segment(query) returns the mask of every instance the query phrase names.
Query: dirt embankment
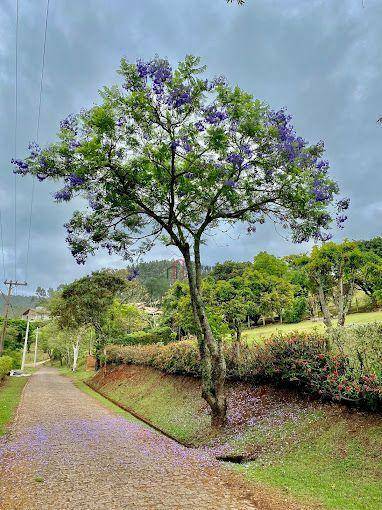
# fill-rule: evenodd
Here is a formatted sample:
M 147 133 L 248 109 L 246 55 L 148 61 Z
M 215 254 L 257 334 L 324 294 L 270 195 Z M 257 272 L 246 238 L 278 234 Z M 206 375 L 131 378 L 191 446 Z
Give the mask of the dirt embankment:
M 228 425 L 224 431 L 218 434 L 210 428 L 209 408 L 201 397 L 200 381 L 189 377 L 167 375 L 153 368 L 127 365 L 120 365 L 99 371 L 91 380 L 90 384 L 105 395 L 142 416 L 157 427 L 184 443 L 205 448 L 212 449 L 216 456 L 235 456 L 239 459 L 256 459 L 272 450 L 273 454 L 280 453 L 296 445 L 300 437 L 306 438 L 308 434 L 316 434 L 318 429 L 323 426 L 328 426 L 328 421 L 344 420 L 365 420 L 359 413 L 350 412 L 338 406 L 322 404 L 292 391 L 266 386 L 255 387 L 245 383 L 231 383 L 227 384 L 228 408 Z

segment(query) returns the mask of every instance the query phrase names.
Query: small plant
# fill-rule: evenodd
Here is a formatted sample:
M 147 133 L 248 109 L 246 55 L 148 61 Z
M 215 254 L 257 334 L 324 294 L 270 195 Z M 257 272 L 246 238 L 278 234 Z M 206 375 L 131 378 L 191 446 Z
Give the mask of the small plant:
M 8 374 L 13 367 L 13 361 L 12 357 L 8 356 L 1 356 L 0 359 L 0 381 Z

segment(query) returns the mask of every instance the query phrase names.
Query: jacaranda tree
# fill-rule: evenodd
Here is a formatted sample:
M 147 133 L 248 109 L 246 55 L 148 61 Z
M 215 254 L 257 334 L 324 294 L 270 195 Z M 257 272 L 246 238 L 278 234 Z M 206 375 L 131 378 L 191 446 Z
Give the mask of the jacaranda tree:
M 84 263 L 88 254 L 92 254 L 100 247 L 130 259 L 136 252 L 149 250 L 158 239 L 176 246 L 184 258 L 195 320 L 198 326 L 198 337 L 202 368 L 203 395 L 210 406 L 214 425 L 224 424 L 226 415 L 226 400 L 224 389 L 226 367 L 220 339 L 213 336 L 201 295 L 201 246 L 211 232 L 222 224 L 246 223 L 249 233 L 254 233 L 257 224 L 270 220 L 289 230 L 294 241 L 301 242 L 312 238 L 323 241 L 328 238 L 327 231 L 336 213 L 328 208 L 338 190 L 337 184 L 328 176 L 328 162 L 322 159 L 324 148 L 322 141 L 311 146 L 295 133 L 285 110 L 275 111 L 237 86 L 230 87 L 224 78 L 206 79 L 198 57 L 188 56 L 173 70 L 167 60 L 156 57 L 152 60 L 129 63 L 123 58 L 119 71 L 123 84 L 102 89 L 100 104 L 62 121 L 58 141 L 43 149 L 32 143 L 28 159 L 15 161 L 18 173 L 35 175 L 39 179 L 63 180 L 64 186 L 55 195 L 56 201 L 69 201 L 78 194 L 88 201 L 88 210 L 75 213 L 67 225 L 67 240 L 78 263 Z M 341 212 L 349 205 L 346 200 L 337 203 L 338 223 L 345 219 Z

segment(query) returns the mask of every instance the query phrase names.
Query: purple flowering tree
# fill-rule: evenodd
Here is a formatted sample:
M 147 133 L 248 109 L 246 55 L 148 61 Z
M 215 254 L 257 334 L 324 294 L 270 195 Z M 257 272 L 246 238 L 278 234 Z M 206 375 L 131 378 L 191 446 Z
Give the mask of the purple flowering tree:
M 326 240 L 334 215 L 329 206 L 338 190 L 337 185 L 328 175 L 328 163 L 322 159 L 323 143 L 311 145 L 296 134 L 285 110 L 275 111 L 239 88 L 229 86 L 223 77 L 208 80 L 203 77 L 204 69 L 196 57 L 188 56 L 173 70 L 167 60 L 157 57 L 147 62 L 140 60 L 132 64 L 122 59 L 119 73 L 123 81 L 122 85 L 102 89 L 100 105 L 68 117 L 62 122 L 58 141 L 42 149 L 32 143 L 30 156 L 24 161 L 15 161 L 18 173 L 36 175 L 39 180 L 51 179 L 63 181 L 64 185 L 55 195 L 56 201 L 68 201 L 78 194 L 88 201 L 88 209 L 75 212 L 67 226 L 67 240 L 78 263 L 82 263 L 100 247 L 129 259 L 137 253 L 149 250 L 158 240 L 177 247 L 185 260 L 195 321 L 198 327 L 198 338 L 202 368 L 203 396 L 211 407 L 213 425 L 225 423 L 226 403 L 224 388 L 226 370 L 221 338 L 214 337 L 206 314 L 201 292 L 201 247 L 210 233 L 222 224 L 247 224 L 248 233 L 255 233 L 256 225 L 267 220 L 278 223 L 290 232 L 294 241 L 301 242 L 309 239 Z M 338 206 L 339 222 L 348 202 L 340 202 Z

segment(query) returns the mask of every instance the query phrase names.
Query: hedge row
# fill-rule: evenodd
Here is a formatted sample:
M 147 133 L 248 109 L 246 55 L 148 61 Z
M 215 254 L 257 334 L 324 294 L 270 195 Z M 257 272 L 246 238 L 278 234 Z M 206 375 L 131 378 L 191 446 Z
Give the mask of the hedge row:
M 334 355 L 327 352 L 325 338 L 319 335 L 295 334 L 291 336 L 283 336 L 270 339 L 260 346 L 243 347 L 239 361 L 235 359 L 229 346 L 224 347 L 227 364 L 227 378 L 256 383 L 264 382 L 299 387 L 305 391 L 339 402 L 344 402 L 375 410 L 382 410 L 382 379 L 374 373 L 355 375 L 348 358 L 342 355 Z M 111 345 L 107 347 L 107 364 L 130 364 L 151 366 L 167 373 L 200 377 L 199 355 L 196 343 L 190 340 L 164 345 L 132 346 L 121 346 Z
M 167 327 L 159 327 L 146 331 L 140 331 L 133 333 L 127 334 L 123 337 L 119 339 L 112 341 L 116 344 L 121 345 L 146 345 L 160 343 L 167 344 L 175 340 L 176 334 L 172 332 L 171 328 Z
M 9 373 L 13 366 L 13 359 L 9 356 L 0 356 L 0 380 L 1 380 Z

